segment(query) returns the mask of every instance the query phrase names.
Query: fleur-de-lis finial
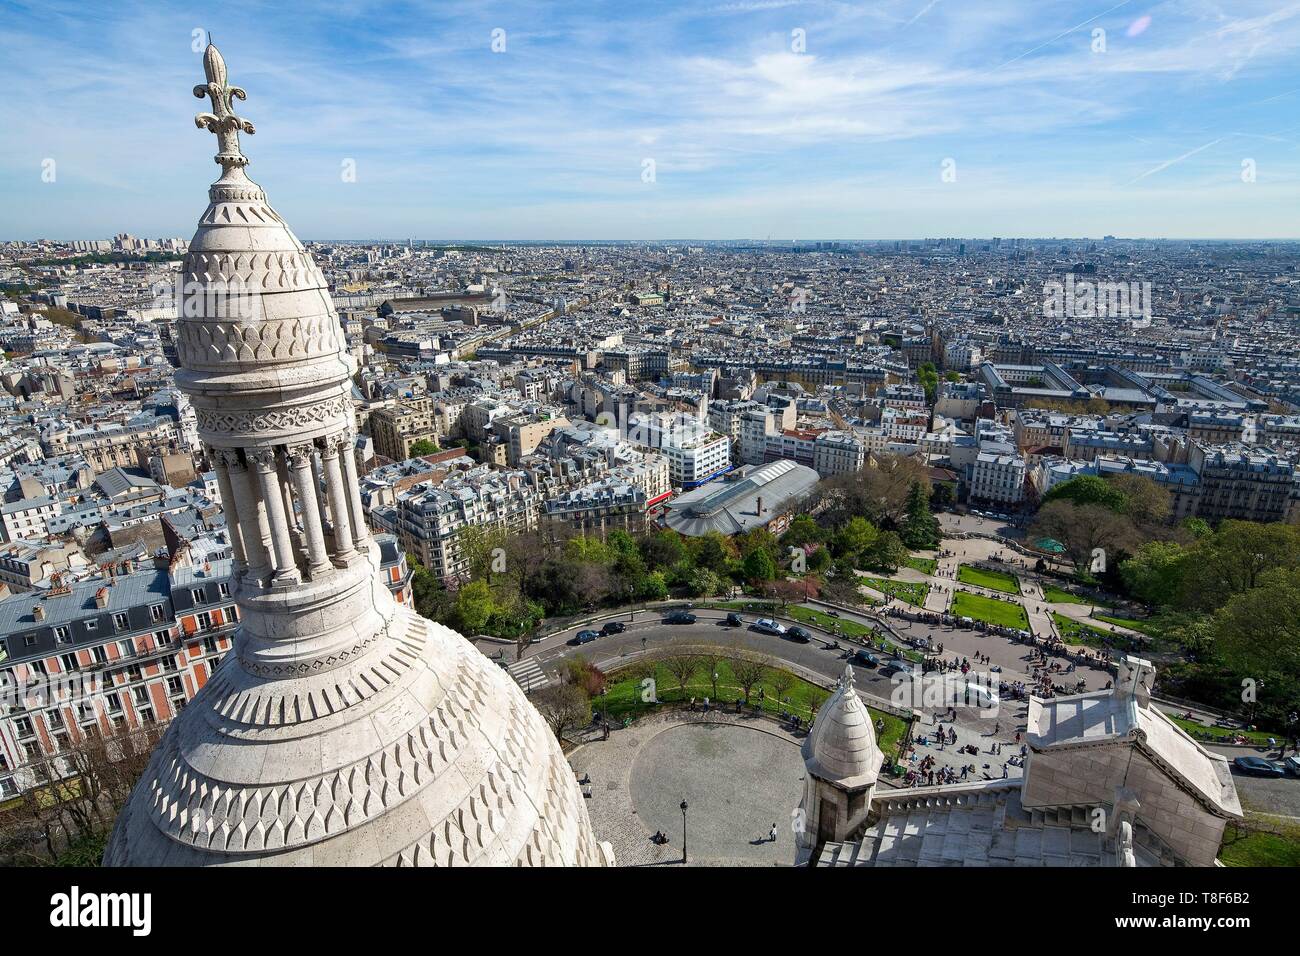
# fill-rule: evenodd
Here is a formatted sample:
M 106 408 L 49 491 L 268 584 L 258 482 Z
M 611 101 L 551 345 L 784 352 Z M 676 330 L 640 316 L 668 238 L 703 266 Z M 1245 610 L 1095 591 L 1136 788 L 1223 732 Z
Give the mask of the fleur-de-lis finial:
M 251 122 L 235 114 L 233 104 L 234 99 L 245 100 L 247 95 L 241 87 L 228 86 L 226 64 L 218 49 L 209 41 L 204 53 L 205 84 L 195 86 L 193 91 L 196 98 L 210 97 L 213 111 L 200 113 L 195 116 L 196 127 L 210 130 L 217 135 L 219 151 L 214 160 L 226 170 L 246 166 L 248 161 L 240 150 L 239 131 L 254 134 L 255 128 Z

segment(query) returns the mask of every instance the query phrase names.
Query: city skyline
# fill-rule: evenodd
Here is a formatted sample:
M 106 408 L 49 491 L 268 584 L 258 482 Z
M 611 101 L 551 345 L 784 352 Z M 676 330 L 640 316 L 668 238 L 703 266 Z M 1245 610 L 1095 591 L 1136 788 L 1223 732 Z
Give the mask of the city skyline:
M 242 48 L 250 98 L 241 111 L 265 130 L 247 141 L 251 177 L 274 190 L 279 208 L 306 239 L 463 237 L 476 241 L 903 240 L 937 237 L 1288 239 L 1300 210 L 1300 148 L 1293 110 L 1300 95 L 1300 4 L 1243 3 L 1230 13 L 1209 3 L 1021 4 L 888 3 L 865 6 L 777 1 L 639 12 L 612 5 L 536 10 L 512 4 L 379 7 L 357 2 L 326 15 L 253 4 L 214 19 L 205 8 L 125 6 L 91 14 L 70 6 L 0 3 L 0 79 L 19 94 L 0 105 L 0 117 L 11 134 L 0 148 L 0 239 L 91 239 L 119 233 L 171 236 L 186 232 L 185 186 L 211 162 L 184 129 L 196 106 L 187 89 L 207 34 Z

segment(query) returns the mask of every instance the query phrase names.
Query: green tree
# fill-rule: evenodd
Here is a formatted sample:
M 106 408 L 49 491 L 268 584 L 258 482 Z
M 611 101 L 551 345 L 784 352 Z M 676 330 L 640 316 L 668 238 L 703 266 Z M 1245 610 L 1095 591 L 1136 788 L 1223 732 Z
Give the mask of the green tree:
M 1144 603 L 1154 607 L 1171 607 L 1176 605 L 1180 597 L 1187 552 L 1180 544 L 1170 541 L 1151 541 L 1140 546 L 1135 554 L 1121 563 L 1120 568 L 1121 579 L 1128 593 Z
M 696 566 L 724 575 L 728 573 L 729 565 L 735 556 L 735 549 L 730 540 L 717 531 L 712 531 L 693 539 L 688 547 L 692 553 L 693 562 Z
M 780 539 L 780 544 L 784 547 L 804 547 L 810 544 L 825 542 L 826 538 L 826 533 L 810 515 L 799 515 L 794 518 Z
M 462 586 L 456 594 L 455 605 L 455 614 L 460 632 L 469 637 L 483 633 L 497 608 L 490 587 L 486 581 L 479 580 L 470 582 Z
M 1135 474 L 1119 474 L 1105 480 L 1125 499 L 1121 510 L 1140 526 L 1154 526 L 1167 522 L 1171 509 L 1171 496 L 1165 488 L 1146 476 Z
M 659 571 L 649 573 L 642 578 L 637 591 L 637 599 L 648 602 L 666 600 L 669 595 L 669 590 L 663 573 Z
M 1223 521 L 1213 535 L 1198 542 L 1191 559 L 1186 563 L 1180 604 L 1185 607 L 1212 610 L 1222 605 L 1232 597 L 1256 587 L 1262 573 L 1275 568 L 1293 568 L 1300 564 L 1300 527 L 1278 523 L 1265 524 L 1246 521 Z
M 1238 675 L 1254 680 L 1263 712 L 1277 717 L 1300 698 L 1300 567 L 1270 569 L 1261 573 L 1255 587 L 1234 596 L 1214 615 L 1212 629 L 1216 649 L 1226 664 Z
M 1031 538 L 1051 538 L 1061 543 L 1065 548 L 1066 555 L 1078 572 L 1088 573 L 1096 549 L 1103 549 L 1108 557 L 1108 566 L 1115 561 L 1120 550 L 1128 546 L 1133 539 L 1134 529 L 1130 521 L 1110 508 L 1096 503 L 1078 504 L 1070 500 L 1054 500 L 1046 504 L 1039 510 L 1031 530 Z
M 742 572 L 745 580 L 751 582 L 760 582 L 772 580 L 776 577 L 776 565 L 770 553 L 762 548 L 754 548 L 744 559 L 742 563 Z
M 421 457 L 434 454 L 440 451 L 439 447 L 433 442 L 428 439 L 417 439 L 410 447 L 409 451 L 410 457 Z
M 755 550 L 763 550 L 775 559 L 780 550 L 776 537 L 765 528 L 754 528 L 736 537 L 736 545 L 741 557 L 746 558 Z
M 914 482 L 910 487 L 906 508 L 906 516 L 902 525 L 900 536 L 905 545 L 912 549 L 932 549 L 938 546 L 940 538 L 940 530 L 938 520 L 931 511 L 929 505 L 929 496 L 919 482 Z
M 861 553 L 861 566 L 870 569 L 894 573 L 904 564 L 909 556 L 909 551 L 897 533 L 889 531 L 880 534 L 871 546 Z
M 687 550 L 680 535 L 669 529 L 642 537 L 639 543 L 640 552 L 648 567 L 659 570 L 670 568 L 687 558 Z
M 1042 501 L 1044 506 L 1053 502 L 1068 502 L 1075 505 L 1098 505 L 1121 514 L 1125 509 L 1127 501 L 1122 491 L 1101 477 L 1090 475 L 1082 475 L 1070 479 L 1055 486 L 1044 495 Z
M 433 621 L 446 622 L 450 618 L 454 604 L 454 598 L 446 589 L 439 577 L 408 554 L 407 560 L 412 570 L 412 596 L 414 608 L 422 616 Z
M 722 589 L 722 580 L 716 573 L 706 568 L 695 568 L 690 571 L 686 583 L 689 594 L 694 597 L 704 597 L 718 594 Z
M 877 540 L 880 533 L 876 526 L 864 517 L 853 517 L 837 532 L 832 545 L 837 555 L 857 555 L 872 547 Z

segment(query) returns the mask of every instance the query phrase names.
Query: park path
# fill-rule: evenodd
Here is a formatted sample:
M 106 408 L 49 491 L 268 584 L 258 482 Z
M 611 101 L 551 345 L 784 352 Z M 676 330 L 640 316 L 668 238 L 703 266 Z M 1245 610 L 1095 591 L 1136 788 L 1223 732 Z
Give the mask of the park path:
M 1096 629 L 1131 637 L 1141 640 L 1145 637 L 1141 632 L 1094 618 L 1091 612 L 1095 610 L 1104 613 L 1110 609 L 1099 605 L 1068 603 L 1052 605 L 1053 609 L 1064 615 Z

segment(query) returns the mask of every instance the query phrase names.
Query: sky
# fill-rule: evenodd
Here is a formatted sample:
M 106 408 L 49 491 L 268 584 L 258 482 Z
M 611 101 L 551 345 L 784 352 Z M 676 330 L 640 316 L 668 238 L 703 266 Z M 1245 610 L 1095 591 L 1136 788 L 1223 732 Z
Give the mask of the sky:
M 203 38 L 210 34 L 248 98 L 237 108 L 258 130 L 242 138 L 250 173 L 299 236 L 306 239 L 878 239 L 999 236 L 1068 237 L 1294 238 L 1300 235 L 1300 0 L 1088 0 L 887 0 L 857 3 L 790 0 L 569 2 L 292 3 L 0 2 L 0 239 L 191 236 L 215 177 L 215 137 L 194 127 Z

